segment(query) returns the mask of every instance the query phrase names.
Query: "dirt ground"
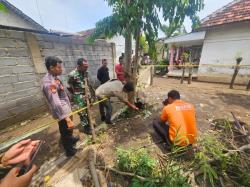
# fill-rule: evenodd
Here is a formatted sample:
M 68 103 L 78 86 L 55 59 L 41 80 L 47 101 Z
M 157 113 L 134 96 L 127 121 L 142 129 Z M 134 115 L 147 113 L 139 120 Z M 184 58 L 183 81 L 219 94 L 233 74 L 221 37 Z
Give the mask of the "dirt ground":
M 144 145 L 148 145 L 159 140 L 155 134 L 152 127 L 152 122 L 154 119 L 158 119 L 162 106 L 162 101 L 167 95 L 168 91 L 175 89 L 179 91 L 182 99 L 195 105 L 196 109 L 197 123 L 199 131 L 204 132 L 210 129 L 211 122 L 215 119 L 224 118 L 228 118 L 229 120 L 233 120 L 231 113 L 232 112 L 236 115 L 238 119 L 248 124 L 249 128 L 250 116 L 250 92 L 245 91 L 245 87 L 240 86 L 236 86 L 234 90 L 229 89 L 228 85 L 199 82 L 194 82 L 190 85 L 186 84 L 181 85 L 179 80 L 175 79 L 159 78 L 154 78 L 154 83 L 152 87 L 147 88 L 145 92 L 147 96 L 146 100 L 153 105 L 152 115 L 145 119 L 141 117 L 130 120 L 126 120 L 121 121 L 107 131 L 107 138 L 104 138 L 100 147 L 100 151 L 102 151 L 106 158 L 106 162 L 112 165 L 114 164 L 115 152 L 115 148 L 119 147 L 128 148 L 139 148 Z M 157 146 L 154 145 L 150 148 L 155 149 L 162 148 Z
M 118 121 L 113 125 L 109 126 L 107 131 L 98 136 L 98 152 L 103 153 L 107 164 L 113 166 L 115 162 L 115 152 L 117 147 L 128 148 L 139 148 L 144 145 L 150 144 L 157 140 L 152 128 L 152 121 L 158 117 L 162 108 L 162 101 L 167 95 L 168 91 L 175 89 L 179 91 L 182 99 L 195 105 L 197 114 L 197 118 L 198 128 L 200 132 L 204 132 L 208 130 L 213 119 L 223 118 L 227 118 L 232 120 L 232 116 L 230 112 L 232 112 L 242 121 L 249 124 L 250 120 L 250 92 L 245 91 L 245 87 L 236 85 L 234 90 L 228 88 L 228 85 L 199 82 L 193 82 L 190 86 L 186 83 L 180 84 L 180 80 L 157 77 L 155 77 L 153 86 L 150 87 L 145 90 L 146 97 L 146 101 L 152 105 L 151 114 L 143 115 L 138 115 L 132 119 L 123 119 Z M 42 139 L 47 142 L 38 158 L 38 163 L 41 164 L 49 160 L 53 157 L 58 157 L 63 152 L 62 147 L 58 146 L 59 140 L 59 134 L 57 125 L 56 124 L 48 129 L 31 137 L 33 139 Z M 52 120 L 49 114 L 44 114 L 39 117 L 8 128 L 0 132 L 0 142 L 2 142 L 18 136 L 31 129 L 34 129 Z M 97 123 L 100 123 L 99 117 L 98 106 L 94 107 Z M 87 136 L 77 130 L 74 132 L 80 135 L 81 140 L 86 140 Z M 77 116 L 73 119 L 76 123 L 80 122 Z M 157 149 L 161 148 L 154 145 L 153 144 L 152 149 Z

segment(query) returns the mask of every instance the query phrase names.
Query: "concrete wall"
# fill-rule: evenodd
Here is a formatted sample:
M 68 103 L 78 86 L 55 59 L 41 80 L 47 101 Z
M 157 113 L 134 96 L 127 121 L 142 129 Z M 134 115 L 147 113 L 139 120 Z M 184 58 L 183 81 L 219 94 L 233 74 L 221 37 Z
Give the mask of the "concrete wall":
M 41 56 L 44 57 L 53 55 L 57 56 L 63 60 L 64 70 L 62 79 L 65 84 L 67 81 L 67 74 L 76 67 L 76 62 L 78 58 L 86 58 L 89 63 L 89 75 L 91 80 L 94 84 L 98 84 L 96 77 L 97 73 L 97 69 L 101 66 L 101 60 L 105 58 L 108 62 L 108 66 L 110 70 L 110 78 L 114 77 L 114 73 L 113 58 L 112 48 L 113 44 L 104 42 L 99 43 L 99 42 L 92 45 L 84 44 L 82 40 L 73 39 L 70 37 L 51 36 L 45 35 L 37 35 L 37 39 L 41 53 Z
M 250 65 L 250 23 L 244 23 L 242 24 L 236 24 L 225 26 L 215 29 L 209 30 L 207 31 L 203 46 L 200 64 L 205 66 L 200 66 L 198 74 L 199 80 L 206 80 L 218 82 L 230 82 L 234 69 L 232 66 L 235 65 L 236 61 L 235 58 L 240 55 L 244 60 L 240 63 L 243 65 Z M 236 83 L 247 84 L 250 77 L 250 67 L 242 67 L 236 80 Z M 229 67 L 218 67 L 206 66 L 211 64 L 220 65 L 233 65 Z
M 14 13 L 13 11 L 9 10 L 7 11 L 9 12 L 6 12 L 0 11 L 0 25 L 2 25 L 16 27 L 22 28 L 35 30 L 39 30 L 40 29 L 36 27 L 32 24 L 27 21 L 26 21 L 19 16 Z
M 60 57 L 63 61 L 64 65 L 64 74 L 62 77 L 65 83 L 66 79 L 66 74 L 75 68 L 76 60 L 81 57 L 87 58 L 89 62 L 90 66 L 89 70 L 91 79 L 96 83 L 96 73 L 101 63 L 101 59 L 105 58 L 112 63 L 109 64 L 110 72 L 110 76 L 113 77 L 113 66 L 112 62 L 115 57 L 113 52 L 115 44 L 101 43 L 90 45 L 85 44 L 81 41 L 70 38 L 65 38 L 57 36 L 47 35 L 43 35 L 20 32 L 14 31 L 0 30 L 0 128 L 4 128 L 5 126 L 21 120 L 26 119 L 47 109 L 40 88 L 40 82 L 41 78 L 46 72 L 44 64 L 44 58 L 47 56 L 52 55 Z

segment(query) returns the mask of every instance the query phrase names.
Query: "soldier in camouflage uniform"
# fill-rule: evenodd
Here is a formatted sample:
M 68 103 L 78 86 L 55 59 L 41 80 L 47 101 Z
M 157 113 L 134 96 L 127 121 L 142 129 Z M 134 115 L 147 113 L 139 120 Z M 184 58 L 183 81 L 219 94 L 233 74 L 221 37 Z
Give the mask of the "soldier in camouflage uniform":
M 73 102 L 79 107 L 77 108 L 82 108 L 87 106 L 85 98 L 85 82 L 87 78 L 87 74 L 88 64 L 87 60 L 83 58 L 79 58 L 77 62 L 77 66 L 75 70 L 71 71 L 68 77 L 68 79 L 69 91 L 72 93 L 73 97 Z M 85 133 L 90 134 L 90 128 L 87 114 L 86 110 L 84 111 L 79 113 L 81 124 L 83 127 Z

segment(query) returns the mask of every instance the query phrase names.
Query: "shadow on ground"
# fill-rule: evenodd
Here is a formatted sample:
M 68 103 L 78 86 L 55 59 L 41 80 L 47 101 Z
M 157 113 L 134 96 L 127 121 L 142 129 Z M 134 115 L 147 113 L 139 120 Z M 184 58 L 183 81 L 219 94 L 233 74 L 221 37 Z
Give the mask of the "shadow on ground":
M 238 94 L 230 93 L 217 93 L 217 94 L 222 101 L 226 104 L 231 105 L 235 105 L 243 107 L 246 109 L 250 109 L 250 96 L 248 95 L 241 94 L 237 93 Z

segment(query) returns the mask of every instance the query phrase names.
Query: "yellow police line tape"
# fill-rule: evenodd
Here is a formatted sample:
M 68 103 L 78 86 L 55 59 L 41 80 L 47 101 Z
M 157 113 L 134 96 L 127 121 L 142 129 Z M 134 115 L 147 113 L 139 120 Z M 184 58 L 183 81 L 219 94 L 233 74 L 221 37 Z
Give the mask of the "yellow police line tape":
M 250 67 L 250 64 L 236 65 L 237 64 L 232 65 L 234 64 L 229 65 L 231 64 L 203 64 L 197 65 L 191 64 L 187 64 L 185 65 L 140 65 L 143 67 L 148 67 L 152 66 L 157 67 L 198 67 L 202 66 L 213 67 L 236 67 L 234 66 L 241 67 Z
M 52 121 L 45 124 L 36 129 L 33 129 L 24 134 L 23 134 L 20 136 L 16 138 L 14 138 L 8 141 L 4 142 L 3 141 L 0 145 L 0 152 L 1 152 L 10 146 L 30 136 L 43 131 L 44 130 L 55 124 L 55 123 L 59 121 L 60 120 L 52 120 Z M 69 116 L 74 115 L 87 109 L 87 107 L 83 107 L 83 108 L 77 110 L 69 114 L 71 115 Z M 103 102 L 109 98 L 105 98 L 103 99 L 98 101 L 92 104 L 92 105 L 96 105 L 102 102 Z

